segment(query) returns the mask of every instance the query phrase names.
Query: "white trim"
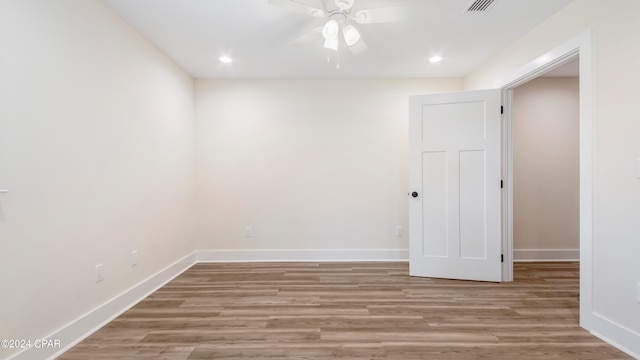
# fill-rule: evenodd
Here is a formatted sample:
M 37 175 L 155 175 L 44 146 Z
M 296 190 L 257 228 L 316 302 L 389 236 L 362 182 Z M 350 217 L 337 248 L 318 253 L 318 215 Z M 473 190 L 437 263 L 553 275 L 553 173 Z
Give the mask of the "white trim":
M 513 282 L 513 189 L 511 184 L 513 183 L 513 155 L 511 111 L 513 102 L 513 89 L 510 88 L 502 91 L 503 110 L 504 109 L 502 121 L 502 170 L 503 188 L 501 196 L 502 204 L 502 254 L 503 258 L 502 269 L 502 282 Z
M 594 217 L 594 203 L 595 175 L 594 171 L 595 165 L 594 153 L 597 145 L 593 129 L 593 86 L 594 82 L 593 75 L 593 59 L 591 37 L 591 32 L 587 32 L 579 42 L 580 60 L 579 66 L 580 82 L 579 86 L 580 98 L 580 166 L 580 254 L 581 258 L 580 267 L 580 325 L 589 330 L 594 330 L 593 323 L 594 314 L 593 299 L 593 287 L 594 279 L 593 268 L 594 264 L 593 255 Z
M 601 339 L 636 359 L 640 359 L 640 333 L 634 331 L 623 326 L 612 320 L 611 320 L 600 314 L 594 313 L 592 322 L 596 330 L 592 330 L 591 334 Z
M 196 253 L 187 256 L 146 279 L 119 295 L 101 305 L 56 331 L 43 339 L 60 340 L 63 348 L 28 348 L 10 357 L 9 360 L 30 360 L 53 359 L 59 356 L 142 300 L 185 271 L 196 262 Z
M 502 99 L 504 108 L 503 125 L 503 171 L 504 187 L 502 196 L 503 222 L 502 239 L 504 260 L 502 281 L 508 282 L 513 281 L 513 176 L 512 106 L 513 102 L 513 89 L 528 82 L 553 69 L 561 66 L 573 60 L 581 55 L 580 70 L 580 158 L 581 206 L 580 210 L 582 223 L 590 229 L 593 223 L 592 215 L 593 211 L 591 201 L 585 197 L 592 197 L 592 164 L 593 159 L 592 150 L 593 145 L 591 133 L 592 125 L 592 110 L 591 31 L 590 30 L 572 39 L 537 58 L 498 83 L 502 91 Z M 591 243 L 590 235 L 585 231 L 584 239 Z
M 579 66 L 580 83 L 579 87 L 580 109 L 580 238 L 580 325 L 590 331 L 594 331 L 593 296 L 593 269 L 594 197 L 594 147 L 596 146 L 593 131 L 593 69 L 592 36 L 591 31 L 587 30 L 582 34 L 572 39 L 543 55 L 526 65 L 498 84 L 503 92 L 503 99 L 511 100 L 512 89 L 538 76 L 579 56 L 580 60 Z M 512 213 L 513 196 L 511 186 L 513 182 L 512 163 L 511 105 L 505 110 L 505 131 L 503 139 L 506 143 L 504 149 L 509 152 L 506 157 L 507 161 L 504 165 L 504 174 L 507 178 L 505 196 L 507 205 L 503 213 L 503 233 L 509 238 L 505 240 L 505 262 L 513 263 L 513 251 L 506 251 L 513 249 L 512 222 Z M 513 268 L 504 266 L 503 281 L 513 281 Z
M 591 45 L 591 31 L 589 30 L 584 33 L 572 39 L 537 58 L 516 71 L 506 78 L 499 82 L 497 87 L 504 89 L 512 89 L 540 76 L 548 71 L 561 66 L 573 60 L 580 52 L 584 57 L 584 50 Z M 584 75 L 580 72 L 580 76 Z
M 204 250 L 198 252 L 198 262 L 270 262 L 289 261 L 293 262 L 304 261 L 336 262 L 337 261 L 408 261 L 409 257 L 409 251 L 405 249 L 363 249 L 359 250 Z
M 514 262 L 523 262 L 546 261 L 579 261 L 580 257 L 580 253 L 579 249 L 513 249 L 513 256 Z

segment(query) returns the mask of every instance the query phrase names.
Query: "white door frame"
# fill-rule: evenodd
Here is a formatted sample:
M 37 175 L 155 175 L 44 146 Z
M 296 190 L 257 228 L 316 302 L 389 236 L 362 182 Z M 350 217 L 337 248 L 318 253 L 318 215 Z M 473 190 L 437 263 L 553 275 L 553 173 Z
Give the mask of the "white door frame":
M 513 281 L 513 157 L 512 134 L 512 107 L 513 89 L 535 78 L 549 70 L 568 62 L 579 56 L 579 99 L 580 105 L 579 118 L 580 187 L 579 191 L 580 247 L 580 323 L 582 327 L 591 330 L 593 322 L 593 225 L 594 158 L 593 119 L 593 85 L 591 31 L 588 31 L 543 55 L 516 72 L 499 84 L 502 94 L 505 111 L 503 119 L 503 179 L 505 179 L 505 187 L 503 191 L 502 216 L 504 262 L 502 272 L 504 281 Z

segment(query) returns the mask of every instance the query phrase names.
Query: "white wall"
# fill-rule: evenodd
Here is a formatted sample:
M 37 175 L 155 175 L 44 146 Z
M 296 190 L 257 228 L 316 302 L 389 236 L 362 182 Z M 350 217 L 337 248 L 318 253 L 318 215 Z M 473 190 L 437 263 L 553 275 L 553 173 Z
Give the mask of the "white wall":
M 211 81 L 197 80 L 196 95 L 198 186 L 198 228 L 199 248 L 205 250 L 248 250 L 407 249 L 408 123 L 408 96 L 436 92 L 460 90 L 462 80 L 245 80 Z M 403 238 L 395 238 L 395 225 L 404 226 L 405 234 Z M 253 227 L 253 237 L 244 237 L 244 226 Z
M 36 339 L 44 337 L 193 251 L 194 243 L 192 234 L 194 174 L 193 80 L 97 0 L 1 0 L 0 5 L 0 187 L 10 189 L 9 194 L 0 194 L 0 339 Z M 105 280 L 96 284 L 94 265 L 104 263 Z M 132 250 L 139 250 L 139 266 L 130 268 L 129 257 Z M 16 351 L 0 348 L 0 359 Z
M 514 89 L 512 110 L 513 162 L 514 171 L 513 184 L 514 203 L 513 218 L 513 241 L 514 251 L 537 250 L 538 255 L 547 250 L 561 249 L 578 251 L 579 246 L 579 103 L 578 78 L 560 77 L 552 78 L 540 77 Z
M 500 86 L 502 80 L 540 56 L 588 30 L 592 32 L 592 74 L 593 80 L 594 164 L 593 264 L 593 313 L 587 315 L 593 326 L 593 330 L 620 344 L 626 344 L 628 348 L 640 357 L 640 303 L 636 300 L 640 278 L 640 229 L 639 225 L 640 203 L 640 181 L 637 175 L 636 159 L 640 157 L 640 122 L 638 118 L 638 100 L 640 96 L 640 72 L 636 69 L 640 55 L 640 0 L 576 0 L 564 9 L 521 38 L 465 79 L 465 87 L 471 89 Z

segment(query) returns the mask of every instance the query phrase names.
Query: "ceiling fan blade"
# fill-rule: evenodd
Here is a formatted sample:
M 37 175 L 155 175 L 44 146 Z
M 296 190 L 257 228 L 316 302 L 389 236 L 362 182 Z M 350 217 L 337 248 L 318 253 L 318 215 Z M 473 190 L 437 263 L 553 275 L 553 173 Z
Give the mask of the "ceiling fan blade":
M 267 0 L 267 4 L 291 11 L 300 13 L 315 17 L 324 17 L 327 13 L 322 9 L 314 7 L 291 0 Z
M 322 29 L 323 29 L 322 25 L 314 28 L 309 31 L 307 31 L 297 38 L 292 41 L 290 45 L 298 47 L 302 46 L 308 43 L 321 37 Z
M 378 8 L 361 10 L 355 13 L 356 14 L 350 18 L 361 24 L 381 23 L 396 22 L 401 21 L 406 19 L 408 12 L 405 7 L 386 7 L 382 8 Z
M 369 48 L 368 47 L 364 41 L 365 40 L 360 39 L 359 41 L 351 46 L 348 46 L 348 47 L 350 51 L 353 55 L 357 55 L 367 50 Z

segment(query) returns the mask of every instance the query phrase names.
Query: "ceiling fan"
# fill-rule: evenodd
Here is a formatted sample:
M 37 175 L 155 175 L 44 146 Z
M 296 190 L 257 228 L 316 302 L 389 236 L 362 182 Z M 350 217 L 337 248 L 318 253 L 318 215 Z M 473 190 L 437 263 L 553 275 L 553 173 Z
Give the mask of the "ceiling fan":
M 326 19 L 323 25 L 314 28 L 309 32 L 294 40 L 293 45 L 301 45 L 311 41 L 321 35 L 324 39 L 324 47 L 331 50 L 337 51 L 341 42 L 340 33 L 346 45 L 353 54 L 357 54 L 366 50 L 367 46 L 354 23 L 361 24 L 383 23 L 400 21 L 405 17 L 406 9 L 402 7 L 379 7 L 354 11 L 353 7 L 355 0 L 322 0 L 322 6 L 314 6 L 302 3 L 295 0 L 267 0 L 268 4 L 292 11 L 305 14 L 313 17 Z

